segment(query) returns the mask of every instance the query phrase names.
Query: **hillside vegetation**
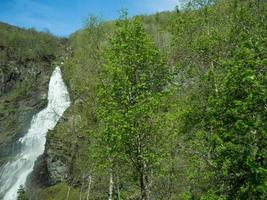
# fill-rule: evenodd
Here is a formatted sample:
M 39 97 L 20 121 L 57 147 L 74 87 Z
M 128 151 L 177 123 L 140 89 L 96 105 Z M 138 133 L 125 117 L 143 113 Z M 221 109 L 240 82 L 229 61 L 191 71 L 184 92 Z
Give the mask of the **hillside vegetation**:
M 171 12 L 160 13 L 153 15 L 128 18 L 126 13 L 122 13 L 120 19 L 114 22 L 103 22 L 96 17 L 90 17 L 85 28 L 69 37 L 73 52 L 66 62 L 63 71 L 72 99 L 72 105 L 65 115 L 65 119 L 49 135 L 44 158 L 59 160 L 62 166 L 67 166 L 65 177 L 50 177 L 50 187 L 42 191 L 43 199 L 49 193 L 66 191 L 67 195 L 75 190 L 71 198 L 76 199 L 183 199 L 219 200 L 234 199 L 266 199 L 266 146 L 267 64 L 266 49 L 267 35 L 267 6 L 265 1 L 257 0 L 228 0 L 206 1 L 197 0 L 189 2 L 185 8 Z M 59 182 L 64 182 L 70 187 L 67 192 L 65 184 L 60 188 Z

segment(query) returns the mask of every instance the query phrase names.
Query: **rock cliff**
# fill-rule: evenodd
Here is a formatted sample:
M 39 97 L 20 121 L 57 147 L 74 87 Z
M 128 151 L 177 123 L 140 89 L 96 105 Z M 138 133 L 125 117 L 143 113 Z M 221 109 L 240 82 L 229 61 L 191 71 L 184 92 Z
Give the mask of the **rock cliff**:
M 50 35 L 44 33 L 40 33 L 33 30 L 25 30 L 2 23 L 0 23 L 0 107 L 0 166 L 3 164 L 19 150 L 20 146 L 18 140 L 26 131 L 30 124 L 31 119 L 33 115 L 47 105 L 47 92 L 49 79 L 53 69 L 52 63 L 56 60 L 56 57 L 60 55 L 60 51 L 55 49 L 51 52 L 40 51 L 40 48 L 45 47 L 49 47 L 53 48 L 54 43 L 58 43 L 58 39 Z

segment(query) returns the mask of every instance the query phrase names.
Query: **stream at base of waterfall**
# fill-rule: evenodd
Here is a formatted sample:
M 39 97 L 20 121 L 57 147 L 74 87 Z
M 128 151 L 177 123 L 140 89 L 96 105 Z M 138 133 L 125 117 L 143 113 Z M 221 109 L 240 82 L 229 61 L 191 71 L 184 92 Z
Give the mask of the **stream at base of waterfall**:
M 48 131 L 53 129 L 64 112 L 70 105 L 70 100 L 67 88 L 63 81 L 60 68 L 56 67 L 52 74 L 49 84 L 48 97 L 48 104 L 46 108 L 40 111 L 40 112 L 33 116 L 30 127 L 24 137 L 20 138 L 18 142 L 20 143 L 21 149 L 17 156 L 1 168 L 0 175 L 0 199 L 2 198 L 5 200 L 15 200 L 17 197 L 17 191 L 20 186 L 25 186 L 26 180 L 28 176 L 33 170 L 34 164 L 38 157 L 44 153 L 45 148 L 46 136 Z

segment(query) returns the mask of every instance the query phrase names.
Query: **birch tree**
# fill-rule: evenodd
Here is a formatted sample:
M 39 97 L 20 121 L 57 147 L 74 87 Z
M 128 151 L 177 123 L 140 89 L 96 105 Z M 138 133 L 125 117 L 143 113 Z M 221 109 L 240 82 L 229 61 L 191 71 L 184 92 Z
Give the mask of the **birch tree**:
M 168 69 L 163 58 L 143 29 L 140 18 L 128 19 L 125 14 L 117 23 L 115 32 L 110 41 L 110 46 L 104 52 L 105 62 L 101 76 L 101 85 L 98 91 L 98 113 L 102 128 L 101 137 L 112 166 L 116 166 L 115 162 L 119 159 L 125 160 L 131 162 L 139 181 L 140 193 L 141 199 L 145 200 L 149 199 L 149 189 L 151 182 L 151 173 L 161 156 L 159 146 L 162 135 L 158 133 L 155 122 L 153 118 L 160 108 L 161 100 L 168 80 L 169 74 Z

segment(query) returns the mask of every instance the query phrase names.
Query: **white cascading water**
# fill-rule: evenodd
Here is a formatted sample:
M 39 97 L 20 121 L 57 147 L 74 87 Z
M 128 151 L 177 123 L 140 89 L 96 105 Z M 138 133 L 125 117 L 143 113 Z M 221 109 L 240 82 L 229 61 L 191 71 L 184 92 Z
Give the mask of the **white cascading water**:
M 32 118 L 31 125 L 26 135 L 19 140 L 21 144 L 21 149 L 20 153 L 16 156 L 14 160 L 9 162 L 2 168 L 0 176 L 0 199 L 2 195 L 4 200 L 15 200 L 17 197 L 17 191 L 20 185 L 25 186 L 26 180 L 28 175 L 33 171 L 34 163 L 39 156 L 43 154 L 45 148 L 46 136 L 47 132 L 53 129 L 64 112 L 70 105 L 70 100 L 67 88 L 64 83 L 61 75 L 61 71 L 59 67 L 56 67 L 50 79 L 49 85 L 48 98 L 48 104 L 46 108 L 42 110 L 38 113 Z

